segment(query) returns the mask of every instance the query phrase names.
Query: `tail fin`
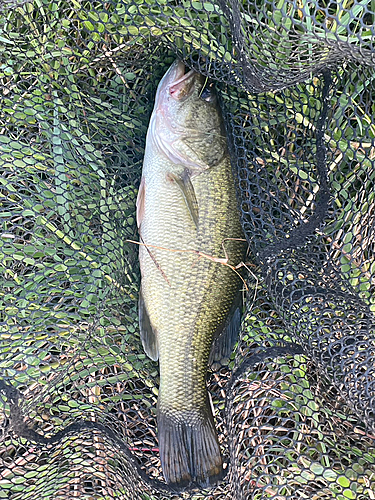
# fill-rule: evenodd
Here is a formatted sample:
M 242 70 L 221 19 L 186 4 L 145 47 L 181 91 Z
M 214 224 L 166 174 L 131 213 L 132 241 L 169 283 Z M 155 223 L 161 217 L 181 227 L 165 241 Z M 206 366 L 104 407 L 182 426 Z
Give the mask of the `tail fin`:
M 216 431 L 212 415 L 209 406 L 203 414 L 197 411 L 190 411 L 178 412 L 174 410 L 167 410 L 163 411 L 158 407 L 158 430 L 160 455 L 163 472 L 166 482 L 180 488 L 196 483 L 203 487 L 215 484 L 223 477 L 222 460 Z

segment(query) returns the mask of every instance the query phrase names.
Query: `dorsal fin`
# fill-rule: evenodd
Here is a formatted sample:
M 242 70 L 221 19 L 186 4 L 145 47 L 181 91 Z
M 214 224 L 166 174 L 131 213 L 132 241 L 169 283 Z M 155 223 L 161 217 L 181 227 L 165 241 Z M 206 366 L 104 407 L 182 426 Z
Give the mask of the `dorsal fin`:
M 209 364 L 214 371 L 224 365 L 228 364 L 230 355 L 238 338 L 241 325 L 242 292 L 239 292 L 235 299 L 227 317 L 225 321 L 217 331 L 214 337 L 214 340 L 211 349 L 209 360 Z

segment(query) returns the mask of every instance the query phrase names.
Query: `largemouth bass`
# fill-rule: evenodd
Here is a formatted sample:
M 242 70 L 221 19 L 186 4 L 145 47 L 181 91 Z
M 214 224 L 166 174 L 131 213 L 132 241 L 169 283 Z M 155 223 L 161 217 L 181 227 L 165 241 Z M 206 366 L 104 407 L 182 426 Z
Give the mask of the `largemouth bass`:
M 227 357 L 231 351 L 238 331 L 240 319 L 240 305 L 238 301 L 241 279 L 226 263 L 236 265 L 244 259 L 243 233 L 240 225 L 233 179 L 223 124 L 215 93 L 211 87 L 205 87 L 205 77 L 192 70 L 185 74 L 185 65 L 177 60 L 169 69 L 158 86 L 155 103 L 148 130 L 142 176 L 137 202 L 137 220 L 140 236 L 139 256 L 141 272 L 141 288 L 139 302 L 140 333 L 145 353 L 160 364 L 160 382 L 157 411 L 160 458 L 165 479 L 170 484 L 181 487 L 196 483 L 204 487 L 217 482 L 223 475 L 222 459 L 206 384 L 207 367 L 211 350 L 211 362 Z

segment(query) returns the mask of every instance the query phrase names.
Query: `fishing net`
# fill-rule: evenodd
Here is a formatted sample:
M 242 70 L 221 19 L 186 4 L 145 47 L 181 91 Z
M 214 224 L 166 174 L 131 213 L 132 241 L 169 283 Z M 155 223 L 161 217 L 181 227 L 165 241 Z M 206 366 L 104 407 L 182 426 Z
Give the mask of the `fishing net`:
M 0 397 L 1 401 L 0 498 L 13 499 L 267 499 L 375 499 L 375 298 L 374 232 L 375 228 L 375 100 L 374 0 L 292 1 L 94 0 L 2 0 L 0 7 L 0 156 L 1 182 Z M 137 304 L 139 276 L 135 204 L 144 154 L 146 132 L 158 82 L 176 56 L 215 82 L 224 118 L 237 191 L 241 220 L 248 244 L 244 297 L 246 305 L 239 340 L 229 364 L 207 373 L 225 465 L 226 477 L 217 487 L 174 492 L 164 481 L 159 460 L 156 417 L 159 366 L 144 354 L 139 337 Z

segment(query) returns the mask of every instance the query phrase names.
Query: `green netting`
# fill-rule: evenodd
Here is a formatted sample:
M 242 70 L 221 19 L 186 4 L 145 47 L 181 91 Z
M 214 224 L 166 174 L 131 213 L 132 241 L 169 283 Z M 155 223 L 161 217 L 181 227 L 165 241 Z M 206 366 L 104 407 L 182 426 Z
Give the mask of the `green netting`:
M 0 204 L 1 221 L 0 242 L 0 397 L 1 401 L 0 498 L 15 500 L 38 499 L 269 499 L 375 499 L 374 237 L 375 217 L 374 0 L 334 2 L 166 1 L 1 0 L 0 9 Z M 239 338 L 228 365 L 209 368 L 207 376 L 226 475 L 218 485 L 203 489 L 195 484 L 176 492 L 164 480 L 159 454 L 157 411 L 159 368 L 143 351 L 138 327 L 139 243 L 135 212 L 148 127 L 158 83 L 176 58 L 205 76 L 216 89 L 223 115 L 242 225 L 249 249 L 244 264 L 244 307 Z

